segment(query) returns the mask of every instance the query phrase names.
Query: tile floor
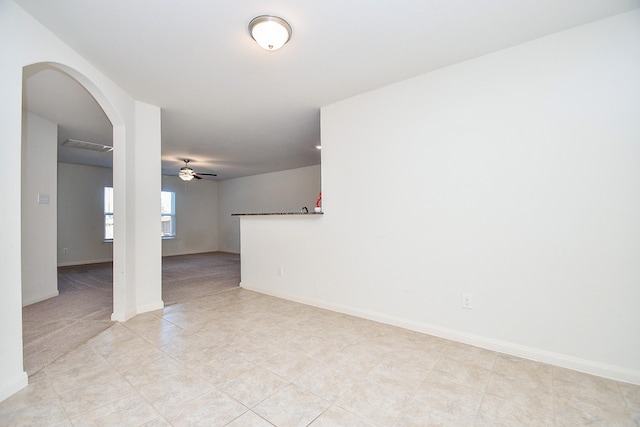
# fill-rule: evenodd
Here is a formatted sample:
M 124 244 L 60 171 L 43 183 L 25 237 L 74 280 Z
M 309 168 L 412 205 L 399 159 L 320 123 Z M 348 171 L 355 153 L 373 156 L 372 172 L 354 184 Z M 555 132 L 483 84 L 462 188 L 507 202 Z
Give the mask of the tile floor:
M 261 426 L 460 426 L 527 426 L 640 426 L 640 387 L 608 380 L 505 355 L 353 317 L 343 315 L 239 289 L 233 290 L 137 316 L 124 324 L 116 324 L 30 378 L 30 385 L 0 404 L 0 425 L 5 426 Z

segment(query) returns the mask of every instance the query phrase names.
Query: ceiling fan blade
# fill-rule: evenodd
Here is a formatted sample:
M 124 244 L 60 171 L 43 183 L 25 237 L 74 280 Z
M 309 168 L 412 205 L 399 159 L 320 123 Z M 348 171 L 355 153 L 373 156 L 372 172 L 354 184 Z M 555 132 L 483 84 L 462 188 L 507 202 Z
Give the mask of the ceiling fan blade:
M 198 175 L 214 176 L 217 176 L 217 174 L 207 173 L 195 173 Z
M 203 179 L 203 178 L 195 174 L 191 175 L 194 177 L 192 178 L 199 179 Z

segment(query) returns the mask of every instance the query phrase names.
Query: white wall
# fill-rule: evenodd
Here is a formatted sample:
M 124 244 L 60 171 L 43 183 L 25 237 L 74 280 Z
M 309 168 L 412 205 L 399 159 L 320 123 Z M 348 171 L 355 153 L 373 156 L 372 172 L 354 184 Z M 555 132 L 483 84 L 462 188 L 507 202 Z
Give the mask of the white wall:
M 25 306 L 58 295 L 56 253 L 56 215 L 57 181 L 56 177 L 57 145 L 57 125 L 37 115 L 25 112 L 23 118 L 22 166 L 28 173 L 22 174 L 22 223 L 21 227 L 22 239 L 22 305 Z
M 242 283 L 244 287 L 355 314 L 521 356 L 640 384 L 640 190 L 640 10 L 560 33 L 436 71 L 326 107 L 322 112 L 324 213 L 321 219 L 242 217 Z M 461 309 L 462 292 L 473 294 L 473 310 Z M 278 265 L 287 273 L 278 276 Z
M 112 169 L 99 167 L 78 165 L 65 163 L 58 163 L 58 221 L 57 225 L 58 243 L 57 247 L 58 265 L 74 265 L 113 261 L 113 246 L 111 242 L 104 242 L 104 187 L 112 187 Z M 68 253 L 64 253 L 65 247 Z
M 294 212 L 298 212 L 305 206 L 312 211 L 321 188 L 321 179 L 320 164 L 296 169 L 228 180 L 220 181 L 219 193 L 220 209 L 219 207 L 220 250 L 225 252 L 240 253 L 240 235 L 239 218 L 230 216 L 234 213 Z
M 58 198 L 58 265 L 75 265 L 111 261 L 113 257 L 112 242 L 104 242 L 103 201 L 103 187 L 112 185 L 112 170 L 108 168 L 59 163 L 58 168 L 59 191 Z M 162 190 L 176 192 L 176 212 L 177 238 L 162 240 L 162 255 L 165 256 L 217 251 L 217 182 L 203 180 L 190 184 L 185 188 L 184 182 L 175 177 L 162 176 Z M 65 247 L 69 253 L 64 253 Z
M 217 251 L 218 247 L 218 182 L 206 180 L 196 180 L 186 183 L 175 176 L 162 176 L 162 191 L 175 191 L 176 215 L 176 238 L 163 240 L 163 256 L 177 255 Z
M 0 182 L 4 182 L 3 193 L 3 207 L 0 211 L 0 221 L 3 225 L 3 244 L 0 250 L 0 269 L 3 273 L 3 283 L 0 290 L 0 401 L 27 384 L 27 376 L 23 369 L 22 350 L 21 293 L 22 285 L 21 246 L 21 143 L 22 87 L 23 67 L 33 64 L 45 62 L 67 73 L 80 82 L 96 99 L 113 125 L 114 161 L 114 189 L 118 191 L 115 202 L 116 223 L 118 227 L 114 252 L 114 320 L 124 320 L 142 311 L 162 308 L 161 283 L 157 280 L 161 273 L 161 241 L 147 238 L 157 229 L 159 202 L 157 207 L 147 203 L 146 194 L 156 194 L 160 189 L 160 111 L 158 107 L 142 103 L 132 98 L 103 74 L 10 0 L 0 0 L 0 117 L 0 156 L 5 164 L 0 170 Z M 149 171 L 159 172 L 149 179 Z
M 162 175 L 162 190 L 176 192 L 176 217 L 177 237 L 162 241 L 162 256 L 169 256 L 216 251 L 240 253 L 239 219 L 230 215 L 234 213 L 249 212 L 299 211 L 302 206 L 307 206 L 311 212 L 320 189 L 320 165 L 291 170 L 221 181 L 198 180 L 187 183 L 174 176 Z M 103 242 L 103 212 L 102 187 L 112 185 L 111 169 L 60 163 L 58 169 L 59 176 L 58 237 L 58 265 L 71 265 L 110 261 L 112 257 L 112 244 Z M 64 247 L 69 251 L 65 255 Z

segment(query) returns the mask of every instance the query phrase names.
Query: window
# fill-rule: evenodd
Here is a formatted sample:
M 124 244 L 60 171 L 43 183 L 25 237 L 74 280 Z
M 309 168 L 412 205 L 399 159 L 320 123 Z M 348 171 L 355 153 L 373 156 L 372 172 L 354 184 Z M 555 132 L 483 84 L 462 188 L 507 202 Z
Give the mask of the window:
M 161 194 L 161 237 L 175 237 L 175 193 L 162 191 Z
M 161 194 L 161 237 L 175 237 L 175 193 L 162 191 Z M 113 240 L 113 187 L 104 187 L 104 240 Z
M 105 187 L 104 190 L 104 240 L 113 240 L 113 187 Z

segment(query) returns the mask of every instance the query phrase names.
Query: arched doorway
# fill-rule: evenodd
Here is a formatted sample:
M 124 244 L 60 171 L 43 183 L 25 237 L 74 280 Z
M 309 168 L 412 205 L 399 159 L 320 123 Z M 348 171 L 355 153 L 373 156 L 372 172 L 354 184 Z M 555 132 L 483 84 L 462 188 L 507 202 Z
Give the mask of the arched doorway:
M 110 325 L 113 305 L 112 243 L 106 240 L 99 223 L 104 217 L 103 195 L 105 187 L 113 187 L 111 151 L 97 148 L 113 146 L 113 127 L 101 106 L 81 84 L 64 71 L 52 64 L 40 63 L 23 68 L 22 178 L 22 279 L 23 311 L 23 347 L 25 371 L 31 374 Z M 63 266 L 64 279 L 58 284 L 58 269 Z M 68 267 L 89 264 L 92 268 Z

